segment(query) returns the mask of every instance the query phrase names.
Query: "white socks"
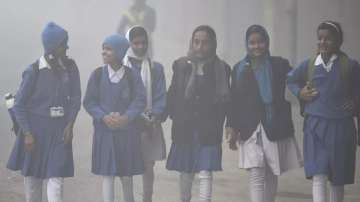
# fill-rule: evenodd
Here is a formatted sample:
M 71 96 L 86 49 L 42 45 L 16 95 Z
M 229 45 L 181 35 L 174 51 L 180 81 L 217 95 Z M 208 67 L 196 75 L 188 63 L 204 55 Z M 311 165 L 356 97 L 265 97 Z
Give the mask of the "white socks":
M 209 202 L 211 201 L 212 189 L 212 172 L 208 171 L 200 171 L 199 176 L 199 201 L 202 202 Z
M 267 168 L 251 168 L 250 171 L 250 177 L 249 181 L 250 185 L 250 198 L 252 202 L 274 202 L 277 190 L 278 180 L 277 176 L 273 174 L 270 168 L 266 167 Z
M 314 176 L 313 177 L 313 201 L 316 202 L 326 202 L 327 200 L 327 182 L 328 180 L 326 175 L 316 175 Z M 344 186 L 339 186 L 331 185 L 330 188 L 330 202 L 343 202 L 344 198 Z
M 104 202 L 114 202 L 114 179 L 116 179 L 112 176 L 103 176 L 103 187 L 102 185 L 103 193 L 103 198 Z
M 199 174 L 199 201 L 202 202 L 209 202 L 211 201 L 212 189 L 212 172 L 210 171 L 200 171 Z M 192 188 L 192 184 L 195 174 L 193 173 L 180 173 L 180 196 L 181 202 L 190 202 L 192 196 L 191 192 Z
M 48 181 L 47 186 L 47 190 L 48 202 L 62 202 L 63 200 L 63 195 L 64 179 L 62 178 L 50 178 Z
M 114 183 L 115 177 L 113 176 L 103 176 L 103 196 L 104 202 L 114 202 Z M 120 178 L 122 185 L 124 201 L 127 202 L 134 202 L 133 185 L 133 181 L 132 177 L 125 176 L 127 177 L 122 177 Z
M 41 202 L 42 200 L 42 193 L 43 179 L 41 179 L 33 177 L 25 177 L 24 180 L 25 190 L 25 194 L 26 202 Z M 48 201 L 51 202 L 62 202 L 63 198 L 63 194 L 64 180 L 63 178 L 49 178 L 47 184 L 47 193 Z

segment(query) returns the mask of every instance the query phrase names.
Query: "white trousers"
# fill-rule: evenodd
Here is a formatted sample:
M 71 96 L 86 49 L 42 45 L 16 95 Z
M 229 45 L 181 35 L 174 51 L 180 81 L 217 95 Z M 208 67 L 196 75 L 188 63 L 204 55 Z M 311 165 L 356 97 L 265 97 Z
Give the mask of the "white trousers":
M 144 162 L 145 169 L 143 175 L 142 174 L 143 182 L 143 202 L 152 202 L 153 189 L 154 183 L 154 167 L 155 163 L 154 161 L 150 161 L 148 162 Z
M 26 202 L 42 202 L 42 193 L 43 179 L 32 177 L 28 176 L 30 177 L 25 177 L 24 180 L 25 194 Z M 63 200 L 63 196 L 64 178 L 49 178 L 47 182 L 47 194 L 48 202 L 62 202 Z
M 277 190 L 278 182 L 278 177 L 275 175 L 273 173 L 269 166 L 264 166 L 266 167 L 254 168 L 249 169 L 250 175 L 249 179 L 250 185 L 250 196 L 251 202 L 274 202 Z
M 313 195 L 313 201 L 316 202 L 326 202 L 327 200 L 327 182 L 328 180 L 326 175 L 315 175 L 317 176 L 313 176 L 313 189 L 312 187 Z M 330 187 L 330 202 L 343 202 L 344 198 L 344 186 L 335 186 L 331 184 Z
M 210 171 L 200 171 L 198 176 L 199 178 L 199 201 L 202 202 L 209 202 L 211 201 L 212 189 L 212 172 Z M 180 198 L 181 202 L 190 202 L 192 196 L 191 192 L 192 188 L 192 184 L 195 174 L 196 173 L 180 173 Z
M 103 176 L 103 198 L 104 202 L 114 202 L 115 198 L 114 193 L 114 187 L 115 177 L 113 176 Z M 133 179 L 131 176 L 127 176 L 125 177 L 121 177 L 120 179 L 122 184 L 123 196 L 125 202 L 134 202 L 133 183 Z

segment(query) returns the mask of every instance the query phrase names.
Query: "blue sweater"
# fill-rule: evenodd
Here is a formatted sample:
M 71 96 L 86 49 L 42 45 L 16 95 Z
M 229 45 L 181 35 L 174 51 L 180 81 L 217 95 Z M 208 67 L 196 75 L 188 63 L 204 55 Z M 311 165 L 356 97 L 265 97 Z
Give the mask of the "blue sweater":
M 334 61 L 331 71 L 327 72 L 321 65 L 316 66 L 312 82 L 315 86 L 319 93 L 318 97 L 313 102 L 306 103 L 304 110 L 305 114 L 331 119 L 343 118 L 352 116 L 352 113 L 343 109 L 342 105 L 346 102 L 348 89 L 344 89 L 344 82 L 350 82 L 350 86 L 352 89 L 352 95 L 356 97 L 360 97 L 360 92 L 357 88 L 360 84 L 360 77 L 359 73 L 360 67 L 356 61 L 350 59 L 349 62 L 350 68 L 349 81 L 343 81 L 341 74 L 340 59 L 339 58 Z M 287 79 L 288 88 L 295 96 L 299 97 L 300 92 L 306 81 L 307 72 L 309 60 L 306 60 L 297 68 L 293 70 L 288 74 Z
M 133 98 L 131 99 L 130 85 L 128 81 L 128 77 L 126 73 L 119 83 L 111 83 L 109 77 L 107 66 L 102 67 L 102 72 L 100 81 L 97 81 L 95 70 L 91 75 L 88 84 L 86 92 L 83 103 L 86 110 L 93 118 L 97 123 L 102 123 L 102 118 L 111 112 L 118 112 L 121 114 L 126 114 L 129 118 L 130 121 L 134 120 L 140 113 L 142 113 L 145 107 L 145 89 L 142 83 L 140 75 L 135 71 L 129 70 L 132 74 L 133 90 Z
M 153 66 L 151 70 L 152 84 L 152 112 L 154 116 L 158 119 L 161 119 L 165 110 L 166 106 L 166 82 L 165 78 L 163 65 L 159 63 L 155 62 L 153 62 Z M 132 64 L 138 72 L 140 75 L 140 67 L 135 64 L 136 63 L 132 63 Z
M 65 117 L 68 123 L 75 121 L 78 112 L 81 106 L 81 90 L 79 72 L 74 60 L 68 60 L 66 63 L 67 70 L 59 68 L 54 71 L 54 69 L 46 68 L 39 69 L 37 74 L 31 66 L 30 66 L 23 72 L 21 85 L 17 93 L 14 108 L 15 117 L 23 132 L 30 132 L 29 116 L 34 115 L 44 116 L 50 118 L 50 107 L 59 106 L 64 107 Z

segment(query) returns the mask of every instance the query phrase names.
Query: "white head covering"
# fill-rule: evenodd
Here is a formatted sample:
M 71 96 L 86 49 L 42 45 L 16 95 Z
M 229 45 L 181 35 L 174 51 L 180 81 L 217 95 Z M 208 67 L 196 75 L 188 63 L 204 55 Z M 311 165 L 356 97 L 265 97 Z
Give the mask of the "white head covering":
M 152 61 L 150 57 L 148 56 L 148 52 L 142 57 L 137 56 L 134 52 L 132 48 L 130 47 L 127 51 L 126 55 L 123 60 L 123 64 L 128 67 L 133 68 L 133 66 L 130 61 L 130 58 L 133 58 L 137 60 L 142 61 L 141 66 L 141 71 L 140 71 L 143 83 L 145 87 L 146 91 L 147 102 L 146 107 L 146 111 L 151 111 L 152 109 L 152 82 L 151 75 Z M 142 26 L 133 26 L 128 30 L 126 34 L 126 38 L 128 39 L 129 43 L 131 43 L 130 38 L 130 34 L 133 28 L 140 27 Z

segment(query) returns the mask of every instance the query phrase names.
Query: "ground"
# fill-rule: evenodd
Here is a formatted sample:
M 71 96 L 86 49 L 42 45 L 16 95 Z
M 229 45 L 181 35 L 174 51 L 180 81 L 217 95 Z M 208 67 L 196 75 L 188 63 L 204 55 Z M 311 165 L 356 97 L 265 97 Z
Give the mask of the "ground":
M 65 180 L 65 202 L 102 202 L 102 195 L 101 178 L 90 173 L 90 169 L 92 133 L 91 120 L 85 112 L 81 111 L 76 127 L 76 135 L 74 139 L 74 154 L 76 170 L 76 176 Z M 237 168 L 237 152 L 230 151 L 227 144 L 223 142 L 223 171 L 214 174 L 213 197 L 213 202 L 249 202 L 248 185 L 248 175 L 246 171 Z M 5 128 L 7 127 L 2 127 L 2 139 L 0 142 L 0 202 L 24 202 L 23 185 L 23 180 L 22 176 L 5 168 L 7 159 L 14 139 Z M 311 182 L 305 179 L 303 169 L 301 168 L 296 170 L 289 172 L 280 177 L 279 183 L 279 187 L 276 199 L 277 202 L 311 202 Z M 153 202 L 175 202 L 179 201 L 178 186 L 178 173 L 165 170 L 165 162 L 160 162 L 156 164 L 156 178 Z M 356 184 L 352 185 L 346 186 L 346 191 L 345 202 L 356 202 L 360 201 L 360 155 L 358 152 L 357 163 Z M 301 148 L 302 142 L 302 135 L 301 131 L 302 119 L 298 114 L 298 109 L 296 106 L 293 110 L 294 121 L 296 128 L 296 136 Z M 141 177 L 136 175 L 134 188 L 136 201 L 140 202 L 142 195 Z M 116 202 L 122 201 L 121 186 L 118 179 L 116 182 Z M 195 179 L 193 189 L 193 201 L 197 201 L 198 189 L 198 181 Z M 170 146 L 169 120 L 165 125 L 165 132 L 167 145 Z

